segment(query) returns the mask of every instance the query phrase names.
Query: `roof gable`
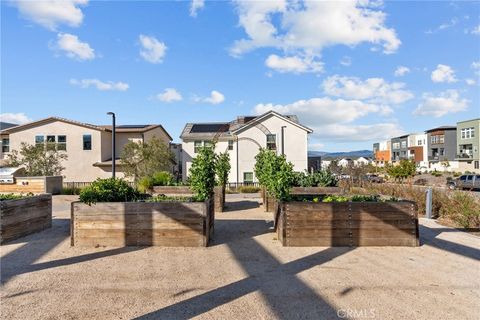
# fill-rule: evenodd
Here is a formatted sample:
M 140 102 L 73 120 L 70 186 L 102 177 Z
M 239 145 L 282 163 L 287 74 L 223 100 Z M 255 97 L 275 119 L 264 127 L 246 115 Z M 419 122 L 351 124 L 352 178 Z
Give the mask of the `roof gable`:
M 265 113 L 261 115 L 250 121 L 243 126 L 239 127 L 239 128 L 232 131 L 233 134 L 240 132 L 257 124 L 261 122 L 265 119 L 271 116 L 275 116 L 285 121 L 306 131 L 309 133 L 313 133 L 313 130 L 294 121 L 287 116 L 282 115 L 272 110 Z

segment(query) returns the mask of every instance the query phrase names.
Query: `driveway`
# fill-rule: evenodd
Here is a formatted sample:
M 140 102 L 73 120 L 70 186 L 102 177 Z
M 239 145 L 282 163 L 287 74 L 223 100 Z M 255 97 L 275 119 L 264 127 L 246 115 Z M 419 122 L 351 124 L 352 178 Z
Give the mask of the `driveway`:
M 209 248 L 163 248 L 159 247 L 105 248 L 84 248 L 70 247 L 69 234 L 70 202 L 75 196 L 54 196 L 54 221 L 51 229 L 25 237 L 1 247 L 1 319 L 11 319 L 250 319 L 477 319 L 480 306 L 480 238 L 472 235 L 439 225 L 432 221 L 421 219 L 421 246 L 416 248 L 386 247 L 338 248 L 287 248 L 280 245 L 271 229 L 271 213 L 264 213 L 259 204 L 260 199 L 251 195 L 227 195 L 228 211 L 216 214 L 215 239 Z

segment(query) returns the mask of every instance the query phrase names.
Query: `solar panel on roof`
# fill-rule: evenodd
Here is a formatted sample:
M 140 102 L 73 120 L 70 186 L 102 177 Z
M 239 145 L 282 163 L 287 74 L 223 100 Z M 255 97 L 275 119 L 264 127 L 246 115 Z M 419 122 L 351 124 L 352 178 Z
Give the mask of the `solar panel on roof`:
M 229 125 L 225 123 L 222 123 L 218 124 L 194 124 L 191 129 L 189 133 L 211 133 L 224 132 L 228 131 L 229 127 Z
M 120 125 L 115 127 L 119 128 L 144 128 L 149 126 L 147 125 Z

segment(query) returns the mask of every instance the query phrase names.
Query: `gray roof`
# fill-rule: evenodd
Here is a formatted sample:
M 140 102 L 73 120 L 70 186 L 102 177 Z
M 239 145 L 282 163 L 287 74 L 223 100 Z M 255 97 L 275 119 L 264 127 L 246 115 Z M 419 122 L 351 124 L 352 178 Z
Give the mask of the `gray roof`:
M 232 132 L 244 127 L 254 120 L 262 117 L 269 113 L 274 113 L 270 111 L 266 113 L 258 116 L 238 116 L 235 120 L 228 122 L 220 122 L 198 123 L 187 123 L 184 128 L 180 136 L 181 139 L 204 139 L 208 140 L 216 137 L 219 139 L 225 139 L 233 136 Z M 280 115 L 297 124 L 299 124 L 298 117 L 295 115 Z
M 2 130 L 17 126 L 19 125 L 17 124 L 5 122 L 0 122 L 0 130 Z

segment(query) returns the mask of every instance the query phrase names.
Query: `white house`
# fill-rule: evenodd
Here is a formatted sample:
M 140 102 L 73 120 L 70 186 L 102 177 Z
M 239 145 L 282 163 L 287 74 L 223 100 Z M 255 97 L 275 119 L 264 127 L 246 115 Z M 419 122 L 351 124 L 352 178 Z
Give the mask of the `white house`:
M 360 157 L 354 160 L 354 165 L 356 166 L 367 165 L 373 162 L 372 161 L 372 160 L 368 158 L 362 157 Z
M 214 123 L 187 123 L 180 137 L 182 141 L 182 166 L 183 180 L 187 179 L 193 158 L 198 151 L 198 148 L 216 142 L 215 151 L 217 153 L 228 151 L 230 155 L 231 169 L 228 182 L 235 183 L 257 182 L 254 172 L 255 158 L 260 148 L 266 148 L 274 151 L 278 154 L 284 154 L 287 160 L 293 164 L 295 172 L 307 170 L 308 157 L 307 152 L 307 136 L 313 131 L 300 123 L 295 115 L 281 115 L 273 110 L 258 116 L 241 116 L 232 122 Z
M 348 158 L 343 158 L 337 162 L 338 165 L 342 167 L 346 167 L 350 165 L 350 164 L 354 164 L 354 161 L 352 159 Z

